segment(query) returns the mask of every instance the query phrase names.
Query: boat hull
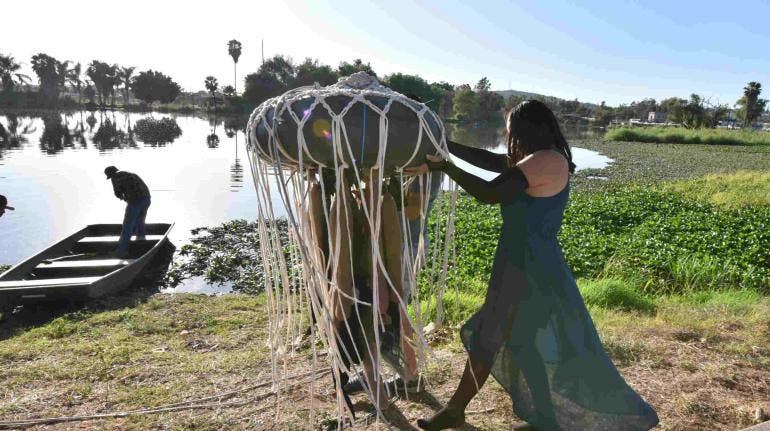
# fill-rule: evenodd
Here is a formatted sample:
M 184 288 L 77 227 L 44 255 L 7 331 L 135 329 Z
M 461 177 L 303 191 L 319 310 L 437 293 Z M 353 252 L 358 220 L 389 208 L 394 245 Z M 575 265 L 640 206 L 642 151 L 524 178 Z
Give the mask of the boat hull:
M 107 296 L 128 288 L 138 275 L 142 273 L 168 239 L 168 233 L 174 224 L 146 224 L 147 234 L 144 238 L 132 237 L 129 247 L 129 257 L 124 259 L 113 258 L 107 254 L 116 247 L 121 228 L 121 224 L 95 224 L 86 227 L 66 237 L 27 259 L 0 275 L 0 304 L 9 304 L 48 300 L 97 298 Z

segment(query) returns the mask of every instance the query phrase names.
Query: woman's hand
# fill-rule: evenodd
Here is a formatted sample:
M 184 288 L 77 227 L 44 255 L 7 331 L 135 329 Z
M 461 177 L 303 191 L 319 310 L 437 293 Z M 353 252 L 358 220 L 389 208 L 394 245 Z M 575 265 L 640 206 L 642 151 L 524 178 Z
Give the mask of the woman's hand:
M 445 161 L 442 156 L 438 155 L 432 155 L 428 154 L 430 155 L 426 155 L 426 159 L 425 163 L 417 166 L 405 168 L 403 170 L 404 175 L 409 176 L 414 176 L 421 175 L 433 170 L 440 169 Z
M 423 163 L 423 164 L 417 166 L 409 167 L 403 169 L 403 174 L 406 176 L 416 176 L 424 174 L 428 172 L 428 168 L 427 164 Z
M 428 170 L 432 171 L 435 170 L 440 170 L 446 162 L 444 158 L 440 155 L 432 155 L 428 154 L 430 155 L 426 155 L 426 163 Z

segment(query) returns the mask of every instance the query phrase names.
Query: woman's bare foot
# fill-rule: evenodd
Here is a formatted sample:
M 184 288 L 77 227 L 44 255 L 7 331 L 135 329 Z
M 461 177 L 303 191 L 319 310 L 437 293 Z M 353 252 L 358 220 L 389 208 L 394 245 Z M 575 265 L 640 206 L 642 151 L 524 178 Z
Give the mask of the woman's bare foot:
M 465 418 L 464 411 L 447 406 L 442 409 L 429 419 L 419 419 L 417 422 L 418 427 L 424 430 L 431 431 L 437 431 L 452 428 L 456 428 L 462 426 L 465 422 Z

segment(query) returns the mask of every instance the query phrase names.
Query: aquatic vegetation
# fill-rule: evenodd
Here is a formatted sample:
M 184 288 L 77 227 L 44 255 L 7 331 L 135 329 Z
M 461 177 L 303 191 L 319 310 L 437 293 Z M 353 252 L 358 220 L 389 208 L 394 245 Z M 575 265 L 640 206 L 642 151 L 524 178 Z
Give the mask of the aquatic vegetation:
M 152 117 L 147 117 L 137 121 L 134 127 L 134 131 L 139 140 L 148 144 L 161 145 L 172 142 L 182 134 L 182 131 L 174 118 L 166 118 L 156 119 Z
M 167 274 L 165 282 L 167 287 L 176 287 L 186 279 L 194 277 L 203 277 L 207 282 L 218 284 L 231 283 L 234 291 L 249 293 L 258 293 L 264 290 L 265 284 L 256 223 L 239 220 L 234 220 L 215 227 L 193 229 L 193 236 L 188 244 L 183 245 Z M 277 224 L 281 236 L 286 239 L 288 232 L 286 219 L 278 219 Z M 285 250 L 285 255 L 289 260 L 289 251 Z
M 738 209 L 721 209 L 713 205 L 687 200 L 676 194 L 640 188 L 626 188 L 604 193 L 573 193 L 564 218 L 564 224 L 559 236 L 566 260 L 576 277 L 594 277 L 602 275 L 613 277 L 641 277 L 644 281 L 642 288 L 654 291 L 676 291 L 719 288 L 742 288 L 769 289 L 770 285 L 770 213 L 766 207 L 750 207 Z M 492 257 L 496 246 L 501 222 L 498 208 L 480 204 L 462 194 L 458 200 L 455 225 L 455 256 L 450 265 L 455 269 L 449 273 L 461 280 L 486 278 L 491 271 Z M 436 231 L 434 238 L 442 238 L 442 232 Z
M 770 133 L 761 131 L 745 130 L 711 129 L 689 129 L 677 127 L 622 127 L 609 129 L 604 138 L 610 141 L 622 141 L 658 143 L 705 144 L 714 145 L 770 145 Z

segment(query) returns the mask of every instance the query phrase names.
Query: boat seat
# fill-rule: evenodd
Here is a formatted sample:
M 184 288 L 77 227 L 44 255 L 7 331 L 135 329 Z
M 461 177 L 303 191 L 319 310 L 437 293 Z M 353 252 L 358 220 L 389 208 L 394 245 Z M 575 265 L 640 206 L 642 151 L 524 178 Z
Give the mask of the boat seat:
M 102 268 L 126 266 L 134 262 L 137 259 L 102 259 L 100 260 L 79 260 L 57 261 L 49 263 L 42 263 L 36 266 L 38 268 L 55 269 L 70 268 Z
M 82 243 L 105 243 L 103 242 L 117 243 L 119 240 L 119 236 L 100 236 L 96 237 L 86 237 L 82 238 L 77 242 Z M 131 237 L 131 241 L 157 241 L 163 239 L 164 235 L 146 235 L 144 239 L 140 240 L 137 240 L 137 237 L 135 235 Z
M 49 279 L 27 280 L 20 280 L 0 281 L 0 289 L 7 288 L 23 288 L 63 285 L 83 285 L 91 283 L 102 278 L 98 276 L 96 277 L 81 277 L 59 278 Z

